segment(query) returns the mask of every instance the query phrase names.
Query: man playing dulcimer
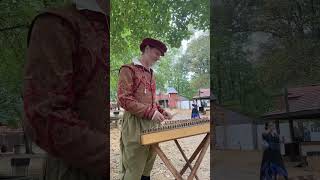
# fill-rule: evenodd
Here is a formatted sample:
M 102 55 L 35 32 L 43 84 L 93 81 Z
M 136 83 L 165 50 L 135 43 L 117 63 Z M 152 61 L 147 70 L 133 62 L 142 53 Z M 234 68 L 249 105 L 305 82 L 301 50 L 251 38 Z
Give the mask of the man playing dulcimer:
M 149 180 L 151 171 L 156 157 L 156 154 L 150 146 L 144 146 L 140 144 L 140 136 L 143 130 L 149 129 L 156 126 L 161 122 L 167 119 L 172 119 L 172 115 L 155 103 L 156 87 L 156 83 L 152 67 L 164 54 L 167 50 L 166 44 L 158 40 L 150 38 L 145 38 L 140 45 L 140 49 L 142 53 L 140 59 L 133 59 L 132 64 L 123 65 L 120 70 L 118 86 L 118 100 L 120 105 L 125 111 L 123 118 L 120 143 L 121 155 L 121 180 Z

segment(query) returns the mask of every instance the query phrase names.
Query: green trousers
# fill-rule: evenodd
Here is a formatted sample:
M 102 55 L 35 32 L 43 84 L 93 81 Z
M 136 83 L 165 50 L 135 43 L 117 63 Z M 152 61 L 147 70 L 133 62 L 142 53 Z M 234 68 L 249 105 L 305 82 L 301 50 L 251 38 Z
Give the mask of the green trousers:
M 142 175 L 146 176 L 150 176 L 151 171 L 156 157 L 156 153 L 151 149 L 151 146 L 144 146 L 140 144 L 140 135 L 143 130 L 148 129 L 157 125 L 158 124 L 149 120 L 141 119 L 133 115 L 128 112 L 125 112 L 123 118 L 121 128 L 120 148 L 121 152 L 121 165 L 120 180 L 140 180 Z

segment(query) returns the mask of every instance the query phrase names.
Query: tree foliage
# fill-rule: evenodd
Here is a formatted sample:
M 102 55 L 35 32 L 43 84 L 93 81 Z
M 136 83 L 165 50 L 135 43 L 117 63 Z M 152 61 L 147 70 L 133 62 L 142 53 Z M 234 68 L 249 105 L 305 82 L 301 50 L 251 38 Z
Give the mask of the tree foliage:
M 284 87 L 308 85 L 315 83 L 319 83 L 319 64 L 319 43 L 319 35 L 320 5 L 319 1 L 307 0 L 297 0 L 293 1 L 285 0 L 278 1 L 274 0 L 266 0 L 252 1 L 240 0 L 234 1 L 225 0 L 221 1 L 215 1 L 212 11 L 212 18 L 211 34 L 212 44 L 211 48 L 212 56 L 211 70 L 212 84 L 215 93 L 218 97 L 220 103 L 228 105 L 233 108 L 254 116 L 263 113 L 272 109 L 271 103 L 272 95 L 279 92 Z M 257 38 L 268 37 L 266 41 L 260 42 L 256 51 L 252 52 L 244 50 L 244 47 L 250 46 L 250 37 L 261 33 Z M 257 56 L 252 61 L 252 53 Z
M 200 30 L 205 30 L 209 28 L 209 1 L 205 0 L 198 1 L 194 0 L 187 1 L 175 0 L 161 0 L 157 1 L 153 0 L 145 0 L 119 1 L 115 0 L 112 1 L 111 22 L 110 26 L 111 30 L 111 55 L 110 53 L 111 74 L 110 85 L 111 99 L 115 100 L 116 96 L 116 89 L 118 78 L 118 70 L 121 65 L 131 62 L 131 58 L 140 56 L 139 44 L 143 38 L 150 37 L 162 40 L 169 46 L 169 52 L 176 48 L 180 47 L 182 39 L 188 39 L 192 34 L 190 30 L 192 28 Z M 158 85 L 159 88 L 164 88 L 163 85 Z M 166 66 L 163 63 L 159 68 Z M 157 79 L 161 82 L 161 76 Z M 165 57 L 163 62 L 168 59 Z
M 163 61 L 162 59 L 156 69 L 157 89 L 161 91 L 166 92 L 166 87 L 173 87 L 177 90 L 179 94 L 190 99 L 193 97 L 199 88 L 209 88 L 209 42 L 208 35 L 203 35 L 198 38 L 194 39 L 189 43 L 185 53 L 181 55 L 178 53 L 182 53 L 177 49 L 176 49 L 169 54 Z
M 31 22 L 35 15 L 41 11 L 44 8 L 48 6 L 57 6 L 63 4 L 63 0 L 58 1 L 50 0 L 35 1 L 33 0 L 18 1 L 12 0 L 2 0 L 0 3 L 1 14 L 0 23 L 0 91 L 0 122 L 4 122 L 16 127 L 19 125 L 17 120 L 21 119 L 22 107 L 21 91 L 23 67 L 24 64 L 26 55 L 25 56 L 27 41 L 26 43 L 28 29 Z

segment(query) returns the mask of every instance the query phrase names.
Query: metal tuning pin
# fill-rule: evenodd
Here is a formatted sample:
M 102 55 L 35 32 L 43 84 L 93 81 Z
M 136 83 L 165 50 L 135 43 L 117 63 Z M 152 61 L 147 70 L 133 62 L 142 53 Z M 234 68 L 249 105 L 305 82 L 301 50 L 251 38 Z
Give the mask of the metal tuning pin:
M 159 131 L 162 131 L 163 129 L 163 127 L 159 127 Z
M 202 118 L 194 119 L 189 119 L 171 120 L 165 121 L 156 125 L 156 126 L 149 128 L 151 129 L 142 130 L 142 134 L 154 133 L 155 132 L 163 131 L 180 128 L 187 128 L 191 126 L 195 126 L 206 123 L 210 122 L 210 119 L 206 117 Z

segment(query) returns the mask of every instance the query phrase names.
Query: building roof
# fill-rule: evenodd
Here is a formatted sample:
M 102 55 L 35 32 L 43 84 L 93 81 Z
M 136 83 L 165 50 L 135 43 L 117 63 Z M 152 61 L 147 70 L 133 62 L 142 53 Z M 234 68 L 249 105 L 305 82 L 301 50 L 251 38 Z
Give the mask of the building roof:
M 174 87 L 168 87 L 167 89 L 167 93 L 170 94 L 177 94 L 178 93 Z
M 226 125 L 246 124 L 250 124 L 253 123 L 254 119 L 237 112 L 232 111 L 221 106 L 217 105 L 215 105 L 214 111 L 218 112 L 218 115 L 215 116 L 215 120 L 214 121 L 217 126 Z M 223 116 L 220 115 L 223 114 Z
M 167 94 L 166 94 L 159 92 L 160 93 L 156 94 L 156 99 L 157 101 L 162 100 L 168 100 L 169 99 L 169 95 Z
M 291 117 L 292 118 L 305 118 L 320 117 L 320 85 L 313 85 L 311 86 L 300 87 L 292 88 L 288 88 L 288 100 L 289 110 L 287 113 L 285 107 L 280 107 L 274 111 L 266 113 L 261 117 L 268 118 L 283 119 Z M 284 101 L 284 95 L 281 95 L 282 100 Z
M 185 97 L 178 95 L 180 101 L 189 101 L 189 99 Z
M 197 92 L 193 97 L 193 99 L 210 99 L 210 88 L 200 88 Z

